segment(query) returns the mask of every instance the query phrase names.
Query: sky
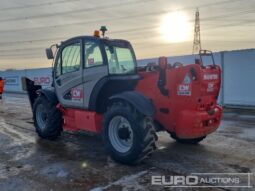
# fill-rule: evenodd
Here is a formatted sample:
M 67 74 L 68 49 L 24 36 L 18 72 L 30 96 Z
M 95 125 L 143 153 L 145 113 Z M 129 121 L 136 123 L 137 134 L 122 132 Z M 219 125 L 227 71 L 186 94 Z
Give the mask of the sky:
M 52 63 L 46 59 L 45 52 L 45 48 L 75 36 L 82 35 L 93 35 L 94 30 L 99 29 L 101 25 L 106 25 L 108 29 L 107 36 L 111 38 L 125 39 L 131 42 L 135 50 L 138 59 L 149 58 L 153 58 L 161 56 L 169 56 L 186 55 L 192 53 L 195 17 L 196 8 L 198 8 L 200 13 L 201 41 L 203 49 L 208 49 L 214 51 L 254 48 L 255 44 L 254 33 L 255 35 L 255 0 L 179 0 L 177 1 L 171 0 L 74 0 L 0 0 L 0 70 L 37 68 L 50 67 Z

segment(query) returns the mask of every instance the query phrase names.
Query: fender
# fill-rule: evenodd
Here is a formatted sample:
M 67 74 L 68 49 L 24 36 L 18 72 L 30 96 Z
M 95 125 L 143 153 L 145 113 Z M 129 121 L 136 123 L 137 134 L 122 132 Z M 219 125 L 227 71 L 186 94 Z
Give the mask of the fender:
M 147 97 L 140 93 L 136 91 L 127 91 L 113 96 L 109 98 L 111 104 L 114 100 L 124 100 L 128 102 L 141 113 L 147 116 L 148 116 L 152 117 L 155 113 L 155 108 L 151 100 Z
M 35 100 L 37 97 L 38 96 L 36 92 L 41 89 L 41 86 L 40 85 L 36 85 L 35 86 L 34 81 L 30 80 L 29 78 L 23 77 L 21 78 L 22 82 L 22 87 L 23 91 L 27 91 L 28 96 L 30 103 L 31 108 L 33 109 L 33 105 L 35 101 Z
M 58 103 L 59 102 L 57 97 L 54 91 L 55 90 L 49 89 L 39 89 L 38 91 L 37 89 L 37 94 L 42 95 L 44 95 L 47 99 L 47 100 L 53 104 L 53 105 L 57 105 Z
M 57 104 L 58 102 L 57 96 L 55 94 L 54 90 L 44 89 L 39 85 L 35 85 L 33 81 L 28 78 L 24 77 L 22 77 L 22 87 L 23 91 L 27 91 L 28 95 L 28 96 L 30 103 L 31 108 L 33 108 L 33 103 L 34 105 L 35 100 L 38 96 L 39 95 L 44 95 L 48 100 L 54 104 Z
M 107 109 L 107 105 L 110 97 L 122 93 L 120 92 L 132 91 L 134 90 L 137 84 L 137 82 L 142 78 L 138 75 L 131 75 L 127 76 L 110 76 L 104 77 L 97 82 L 92 91 L 91 95 L 89 99 L 89 105 L 88 109 L 91 111 L 95 111 L 99 113 L 104 113 Z

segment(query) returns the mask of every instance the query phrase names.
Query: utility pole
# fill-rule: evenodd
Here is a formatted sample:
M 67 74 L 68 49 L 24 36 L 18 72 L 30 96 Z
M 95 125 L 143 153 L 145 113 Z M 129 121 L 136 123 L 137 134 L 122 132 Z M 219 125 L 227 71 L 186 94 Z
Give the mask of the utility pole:
M 201 49 L 201 44 L 200 29 L 200 23 L 199 12 L 198 8 L 197 8 L 195 16 L 195 20 L 194 35 L 193 50 L 192 54 L 198 53 Z

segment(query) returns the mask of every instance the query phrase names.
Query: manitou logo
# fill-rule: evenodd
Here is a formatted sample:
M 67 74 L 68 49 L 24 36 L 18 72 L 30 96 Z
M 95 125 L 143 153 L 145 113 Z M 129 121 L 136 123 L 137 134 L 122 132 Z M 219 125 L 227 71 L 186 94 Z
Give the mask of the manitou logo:
M 216 74 L 204 74 L 204 80 L 217 80 L 218 79 L 218 75 Z
M 82 99 L 83 98 L 83 94 L 82 89 L 77 88 L 73 88 L 75 89 L 72 89 L 72 93 L 70 94 L 72 94 L 72 98 L 75 99 Z
M 183 85 L 180 85 L 179 87 L 179 91 L 188 91 L 190 88 L 191 87 L 187 84 Z
M 191 84 L 180 84 L 178 88 L 178 93 L 177 91 L 178 95 L 185 96 L 191 96 Z

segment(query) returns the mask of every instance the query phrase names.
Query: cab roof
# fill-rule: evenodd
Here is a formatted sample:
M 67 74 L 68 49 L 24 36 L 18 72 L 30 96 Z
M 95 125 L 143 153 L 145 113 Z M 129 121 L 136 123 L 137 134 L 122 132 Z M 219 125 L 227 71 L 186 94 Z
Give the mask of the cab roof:
M 130 42 L 126 40 L 120 39 L 114 39 L 104 38 L 93 36 L 77 36 L 72 38 L 71 38 L 64 41 L 61 41 L 60 45 L 67 43 L 71 41 L 80 40 L 78 39 L 89 40 L 100 41 L 105 42 L 116 43 L 120 42 L 118 43 L 125 43 L 130 44 Z

